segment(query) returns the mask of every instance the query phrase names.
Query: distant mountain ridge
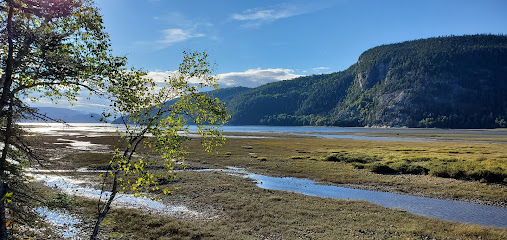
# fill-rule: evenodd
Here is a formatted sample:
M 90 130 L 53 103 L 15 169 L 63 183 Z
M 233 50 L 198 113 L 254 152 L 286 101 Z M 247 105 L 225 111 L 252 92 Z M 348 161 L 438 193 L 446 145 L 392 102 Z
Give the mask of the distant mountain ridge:
M 507 127 L 507 36 L 497 35 L 469 35 L 465 36 L 437 37 L 379 46 L 366 51 L 360 56 L 356 64 L 341 72 L 301 77 L 291 80 L 271 83 L 250 89 L 242 88 L 224 98 L 232 117 L 229 123 L 235 125 L 303 125 L 424 127 L 461 128 L 482 128 Z
M 100 114 L 94 113 L 88 113 L 65 108 L 47 107 L 37 107 L 39 113 L 44 114 L 49 117 L 56 120 L 61 120 L 68 123 L 99 123 Z M 26 122 L 37 121 L 36 119 L 27 119 Z

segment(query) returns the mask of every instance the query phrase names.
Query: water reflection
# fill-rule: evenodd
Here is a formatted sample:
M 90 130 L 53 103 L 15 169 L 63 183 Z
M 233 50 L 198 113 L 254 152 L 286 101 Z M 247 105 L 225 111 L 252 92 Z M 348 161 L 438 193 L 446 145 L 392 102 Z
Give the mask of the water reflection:
M 34 209 L 39 215 L 45 218 L 48 223 L 54 226 L 53 230 L 57 233 L 61 235 L 62 238 L 67 239 L 82 239 L 78 235 L 81 231 L 78 225 L 81 224 L 81 221 L 69 214 L 54 210 L 50 210 L 49 208 L 45 207 L 39 207 Z

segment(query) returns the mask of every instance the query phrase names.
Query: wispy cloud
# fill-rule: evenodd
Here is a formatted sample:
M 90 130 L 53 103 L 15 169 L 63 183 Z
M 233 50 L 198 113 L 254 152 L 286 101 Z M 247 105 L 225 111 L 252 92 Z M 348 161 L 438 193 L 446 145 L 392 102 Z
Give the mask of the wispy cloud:
M 296 4 L 283 4 L 272 7 L 266 8 L 256 8 L 248 9 L 240 13 L 236 13 L 231 15 L 231 19 L 244 22 L 243 26 L 248 27 L 257 27 L 263 24 L 272 22 L 277 20 L 296 16 L 316 11 L 327 7 L 323 5 L 317 5 L 305 3 L 305 4 Z
M 148 45 L 153 45 L 157 48 L 165 48 L 178 43 L 184 42 L 191 39 L 200 38 L 217 39 L 216 32 L 212 23 L 200 21 L 198 22 L 185 16 L 184 14 L 177 12 L 172 12 L 165 15 L 152 17 L 163 24 L 166 24 L 167 28 L 163 30 L 160 30 L 160 39 L 153 41 L 141 41 L 137 44 Z
M 262 10 L 251 9 L 247 10 L 241 14 L 233 14 L 232 17 L 234 20 L 247 21 L 272 21 L 283 18 L 286 18 L 301 14 L 295 9 L 270 9 Z
M 303 75 L 294 74 L 294 70 L 290 69 L 280 68 L 272 68 L 264 69 L 258 68 L 256 69 L 249 69 L 243 72 L 234 72 L 219 74 L 218 76 L 219 80 L 219 84 L 226 87 L 238 86 L 251 87 L 256 87 L 267 83 L 284 80 L 289 80 Z
M 195 30 L 193 29 L 169 28 L 171 29 L 166 29 L 162 31 L 163 35 L 163 39 L 158 41 L 160 43 L 166 46 L 169 46 L 175 43 L 182 42 L 192 38 L 204 37 L 206 35 L 202 33 L 195 32 Z
M 311 69 L 316 72 L 321 72 L 325 70 L 329 70 L 331 68 L 327 67 L 315 67 Z

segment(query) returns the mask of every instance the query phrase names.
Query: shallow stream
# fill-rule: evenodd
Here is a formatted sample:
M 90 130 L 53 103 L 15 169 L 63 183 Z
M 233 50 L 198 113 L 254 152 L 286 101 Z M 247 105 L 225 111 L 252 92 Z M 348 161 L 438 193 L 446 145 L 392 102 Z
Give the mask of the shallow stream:
M 238 175 L 255 180 L 257 186 L 266 189 L 289 191 L 303 194 L 313 196 L 355 200 L 363 200 L 378 204 L 385 207 L 397 209 L 401 209 L 419 215 L 451 221 L 507 228 L 507 208 L 472 203 L 460 201 L 445 200 L 430 198 L 366 190 L 355 189 L 328 185 L 322 185 L 312 180 L 287 177 L 271 177 L 248 172 L 235 168 L 231 168 L 223 171 L 231 174 Z
M 465 223 L 507 228 L 507 208 L 494 206 L 484 205 L 460 201 L 445 200 L 375 191 L 355 189 L 329 185 L 322 185 L 312 180 L 287 177 L 272 177 L 248 172 L 238 168 L 228 169 L 204 169 L 195 171 L 221 171 L 228 174 L 240 176 L 254 180 L 259 188 L 294 192 L 312 196 L 354 200 L 365 200 L 388 208 L 401 209 L 419 215 L 446 220 Z M 135 208 L 157 214 L 182 215 L 197 217 L 200 213 L 190 210 L 184 206 L 169 206 L 161 202 L 142 197 L 138 197 L 128 194 L 119 194 L 115 200 L 114 205 L 118 207 L 126 207 Z M 86 182 L 61 176 L 36 174 L 34 179 L 44 182 L 47 186 L 55 187 L 66 194 L 96 199 L 109 195 L 109 192 L 102 192 L 95 188 L 83 186 Z

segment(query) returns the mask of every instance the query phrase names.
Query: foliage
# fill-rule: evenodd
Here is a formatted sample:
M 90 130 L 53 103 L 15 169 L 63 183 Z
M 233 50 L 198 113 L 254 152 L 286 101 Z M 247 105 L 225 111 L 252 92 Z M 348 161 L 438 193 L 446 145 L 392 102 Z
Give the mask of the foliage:
M 343 126 L 394 126 L 456 128 L 491 128 L 507 126 L 507 77 L 507 36 L 497 35 L 469 35 L 431 38 L 375 47 L 361 54 L 357 63 L 342 72 L 301 77 L 292 80 L 272 83 L 237 93 L 225 100 L 232 116 L 230 124 L 247 125 L 263 124 L 268 125 L 320 125 Z
M 130 71 L 118 70 L 113 76 L 108 87 L 112 103 L 110 113 L 104 116 L 114 116 L 116 121 L 120 121 L 126 129 L 118 130 L 121 139 L 115 150 L 115 154 L 109 164 L 111 169 L 108 174 L 103 176 L 105 189 L 108 176 L 112 178 L 111 193 L 103 203 L 99 203 L 99 213 L 92 238 L 96 237 L 100 224 L 108 212 L 112 202 L 118 192 L 127 191 L 133 191 L 135 195 L 144 195 L 146 191 L 159 191 L 159 183 L 175 175 L 172 171 L 174 162 L 183 162 L 186 152 L 182 142 L 190 138 L 186 137 L 189 132 L 186 117 L 190 118 L 197 126 L 197 131 L 202 137 L 202 145 L 205 151 L 211 151 L 216 147 L 222 145 L 225 140 L 219 130 L 219 126 L 225 124 L 229 117 L 223 104 L 218 99 L 206 94 L 199 93 L 199 89 L 210 87 L 217 88 L 216 80 L 213 74 L 213 65 L 207 60 L 208 54 L 196 52 L 184 52 L 184 57 L 177 74 L 164 80 L 163 86 L 156 86 L 152 79 L 146 78 L 144 72 L 131 69 Z M 140 144 L 152 149 L 159 158 L 153 156 L 145 155 L 134 157 Z M 166 171 L 162 174 L 157 174 L 148 167 L 157 162 L 162 162 Z M 165 194 L 171 193 L 171 189 L 165 188 L 161 190 Z M 197 86 L 189 83 L 198 80 Z
M 0 111 L 1 136 L 3 144 L 0 162 L 0 194 L 3 200 L 11 200 L 4 197 L 12 194 L 12 201 L 7 203 L 10 209 L 24 209 L 18 206 L 23 203 L 24 199 L 30 196 L 30 192 L 21 192 L 24 179 L 20 169 L 32 160 L 41 160 L 38 153 L 31 149 L 30 144 L 23 137 L 23 131 L 15 125 L 21 118 L 34 118 L 46 120 L 52 120 L 28 106 L 24 100 L 28 98 L 35 101 L 45 97 L 55 102 L 60 99 L 75 100 L 80 90 L 86 89 L 93 93 L 102 93 L 112 70 L 125 65 L 125 59 L 113 56 L 110 49 L 109 38 L 103 27 L 101 17 L 91 0 L 7 0 L 0 3 L 0 40 L 2 44 L 0 48 L 1 59 L 0 64 L 1 86 Z M 0 201 L 0 239 L 7 239 L 5 212 L 5 201 Z

